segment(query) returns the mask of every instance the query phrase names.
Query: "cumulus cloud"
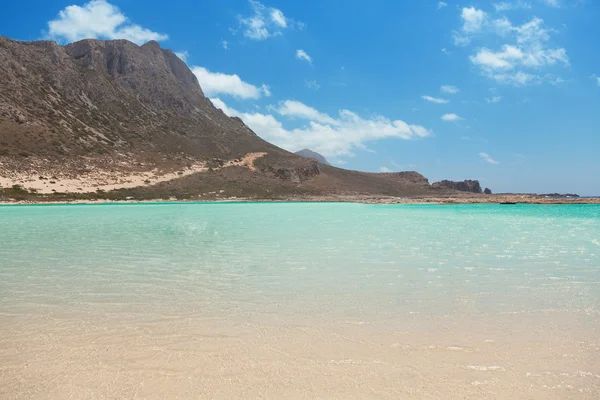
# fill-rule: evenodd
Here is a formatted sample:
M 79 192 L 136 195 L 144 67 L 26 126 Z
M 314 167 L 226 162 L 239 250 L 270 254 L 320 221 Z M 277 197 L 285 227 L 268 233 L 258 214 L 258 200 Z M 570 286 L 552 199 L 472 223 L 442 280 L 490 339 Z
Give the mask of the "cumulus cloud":
M 466 33 L 473 33 L 481 31 L 484 25 L 488 18 L 488 14 L 482 10 L 471 7 L 464 7 L 461 11 L 461 17 L 463 24 L 462 30 Z
M 486 12 L 470 7 L 464 7 L 461 13 L 461 18 L 463 25 L 460 31 L 455 31 L 453 35 L 455 44 L 463 46 L 468 45 L 475 35 L 493 34 L 507 40 L 512 39 L 513 43 L 506 43 L 495 49 L 483 46 L 473 54 L 469 56 L 471 63 L 479 68 L 481 73 L 500 83 L 512 84 L 517 86 L 546 81 L 552 83 L 556 82 L 556 78 L 549 74 L 541 74 L 537 71 L 557 65 L 569 66 L 569 59 L 565 48 L 548 46 L 551 35 L 555 31 L 545 27 L 544 22 L 541 18 L 534 17 L 529 21 L 519 25 L 513 25 L 509 19 L 505 17 L 493 19 Z M 496 3 L 494 7 L 498 10 L 504 10 L 516 7 L 526 8 L 529 4 L 518 1 L 513 3 Z
M 443 85 L 440 87 L 440 91 L 444 93 L 451 94 L 456 94 L 460 91 L 459 90 L 456 86 L 448 85 Z
M 205 95 L 210 96 L 220 95 L 224 94 L 243 99 L 256 99 L 264 95 L 268 97 L 271 94 L 268 86 L 264 85 L 260 87 L 244 82 L 237 74 L 230 75 L 217 72 L 212 72 L 203 67 L 194 66 L 190 68 L 196 76 Z
M 441 118 L 443 121 L 452 122 L 463 120 L 463 118 L 454 113 L 446 113 L 448 114 L 444 114 Z
M 480 151 L 479 156 L 487 162 L 491 164 L 500 164 L 500 162 L 494 159 L 488 154 L 484 152 L 481 152 Z
M 445 7 L 447 7 L 447 3 L 443 2 L 444 1 L 439 1 L 437 7 L 438 12 L 441 9 Z
M 300 60 L 305 61 L 312 65 L 312 59 L 304 50 L 300 49 L 299 48 L 296 52 L 296 58 Z
M 286 17 L 282 11 L 276 8 L 267 7 L 258 1 L 254 0 L 249 0 L 252 10 L 252 14 L 248 16 L 238 16 L 239 23 L 244 36 L 253 40 L 264 40 L 282 34 L 282 30 L 288 28 L 293 25 L 303 30 L 304 24 L 300 22 L 296 22 L 291 19 Z M 232 33 L 236 34 L 238 30 L 232 30 Z
M 449 100 L 441 98 L 438 98 L 427 95 L 423 95 L 422 98 L 422 99 L 427 101 L 430 102 L 438 104 L 445 104 L 449 102 Z
M 277 106 L 269 108 L 275 114 L 265 114 L 257 112 L 244 113 L 231 108 L 218 98 L 210 99 L 215 106 L 222 109 L 227 115 L 240 117 L 249 127 L 265 140 L 291 151 L 296 151 L 303 148 L 309 148 L 327 157 L 337 157 L 352 156 L 356 150 L 366 150 L 366 143 L 378 140 L 395 138 L 405 140 L 420 139 L 432 135 L 430 131 L 422 126 L 409 124 L 401 120 L 391 120 L 382 116 L 364 118 L 349 110 L 340 110 L 337 116 L 333 117 L 300 102 L 292 100 L 283 101 Z M 305 124 L 293 129 L 286 128 L 276 115 Z
M 60 11 L 58 17 L 48 23 L 48 37 L 59 42 L 71 42 L 87 38 L 112 39 L 126 39 L 139 45 L 151 40 L 162 41 L 169 39 L 167 35 L 149 30 L 131 22 L 118 8 L 104 0 L 92 0 L 82 6 L 72 5 L 66 7 Z
M 287 28 L 287 21 L 284 15 L 281 10 L 277 9 L 271 9 L 271 20 L 276 24 L 283 28 Z
M 590 77 L 596 82 L 599 87 L 600 85 L 600 76 L 598 76 L 594 74 Z
M 379 169 L 380 172 L 385 173 L 389 173 L 393 171 L 389 168 L 384 166 L 381 166 Z
M 229 42 L 226 40 L 221 40 L 221 46 L 224 48 L 222 49 L 228 50 Z
M 341 123 L 328 115 L 317 110 L 298 101 L 291 100 L 287 100 L 282 102 L 278 108 L 273 108 L 281 115 L 294 117 L 331 125 L 337 126 Z

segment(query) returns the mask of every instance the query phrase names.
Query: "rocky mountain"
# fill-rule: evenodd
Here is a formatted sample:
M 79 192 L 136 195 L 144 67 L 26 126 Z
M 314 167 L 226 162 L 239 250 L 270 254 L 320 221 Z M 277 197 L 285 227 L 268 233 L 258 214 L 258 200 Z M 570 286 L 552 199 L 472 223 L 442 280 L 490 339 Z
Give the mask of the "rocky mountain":
M 295 153 L 295 154 L 305 158 L 308 158 L 315 159 L 321 163 L 326 165 L 330 165 L 330 164 L 325 157 L 320 154 L 309 149 L 303 149 L 296 152 Z
M 449 189 L 460 191 L 480 194 L 482 193 L 482 189 L 480 185 L 479 181 L 475 180 L 456 181 L 442 180 L 444 181 L 436 182 L 432 185 L 433 187 Z
M 88 39 L 64 46 L 49 41 L 19 42 L 0 36 L 0 175 L 0 197 L 38 196 L 47 199 L 88 198 L 202 198 L 226 197 L 285 198 L 292 196 L 363 195 L 408 196 L 436 196 L 455 193 L 455 186 L 432 186 L 418 173 L 375 174 L 339 169 L 318 161 L 318 157 L 305 158 L 279 148 L 261 139 L 238 118 L 229 118 L 206 98 L 194 74 L 172 51 L 161 48 L 157 42 L 152 41 L 140 46 L 124 40 L 101 41 Z

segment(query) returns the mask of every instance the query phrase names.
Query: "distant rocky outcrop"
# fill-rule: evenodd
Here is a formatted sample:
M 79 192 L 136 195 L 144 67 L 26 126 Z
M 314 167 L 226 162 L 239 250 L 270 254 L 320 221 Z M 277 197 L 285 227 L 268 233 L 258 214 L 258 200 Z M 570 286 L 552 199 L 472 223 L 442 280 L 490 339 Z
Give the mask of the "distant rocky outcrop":
M 479 181 L 475 180 L 455 181 L 444 180 L 434 183 L 432 186 L 436 188 L 440 188 L 451 189 L 465 192 L 476 193 L 481 193 L 483 192 Z
M 396 178 L 400 180 L 416 184 L 429 185 L 428 179 L 421 174 L 415 171 L 404 171 L 400 172 L 390 172 L 380 173 L 377 175 L 383 175 Z
M 493 194 L 492 193 L 492 192 L 489 188 L 485 188 L 484 190 L 484 194 L 489 195 Z
M 296 152 L 294 153 L 302 157 L 315 159 L 321 163 L 326 165 L 330 165 L 330 164 L 325 157 L 320 154 L 309 149 L 303 149 Z
M 308 165 L 298 165 L 291 167 L 272 167 L 270 168 L 272 172 L 281 179 L 295 183 L 299 183 L 310 179 L 318 175 L 322 172 L 318 162 L 314 160 L 309 160 Z

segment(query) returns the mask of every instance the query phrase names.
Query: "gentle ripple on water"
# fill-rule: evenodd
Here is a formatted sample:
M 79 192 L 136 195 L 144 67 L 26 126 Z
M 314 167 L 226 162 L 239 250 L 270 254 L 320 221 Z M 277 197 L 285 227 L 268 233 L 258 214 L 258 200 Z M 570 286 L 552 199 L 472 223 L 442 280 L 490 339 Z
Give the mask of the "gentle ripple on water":
M 413 352 L 419 349 L 449 349 L 455 354 L 478 353 L 460 335 L 496 335 L 504 341 L 506 354 L 532 351 L 536 344 L 517 351 L 514 332 L 520 339 L 548 334 L 553 338 L 580 337 L 578 352 L 590 345 L 598 355 L 596 339 L 586 336 L 590 330 L 596 333 L 600 316 L 600 206 L 517 206 L 471 205 L 449 206 L 326 204 L 151 204 L 145 205 L 71 206 L 0 206 L 0 314 L 6 339 L 14 346 L 22 335 L 39 335 L 53 323 L 59 331 L 84 332 L 81 341 L 95 329 L 104 329 L 113 336 L 121 328 L 133 353 L 142 339 L 225 323 L 232 328 L 205 333 L 208 337 L 237 334 L 251 338 L 235 351 L 251 354 L 250 348 L 268 336 L 280 353 L 286 347 L 284 339 L 289 329 L 316 330 L 316 336 L 303 344 L 308 351 L 333 332 L 341 339 L 354 333 L 356 344 L 370 342 L 355 330 L 370 329 L 370 340 L 382 344 L 388 332 L 414 332 L 413 343 L 430 336 L 436 345 L 397 344 L 398 351 Z M 465 358 L 460 373 L 488 374 L 472 381 L 472 387 L 487 387 L 495 382 L 489 374 L 511 374 L 508 368 Z M 578 374 L 571 370 L 568 385 L 596 394 L 598 369 Z M 530 378 L 538 377 L 540 394 L 552 386 L 548 376 L 533 367 Z M 326 355 L 329 348 L 349 353 L 360 348 L 342 347 L 337 338 L 319 351 Z M 342 359 L 330 363 L 338 368 L 359 363 Z M 98 343 L 111 339 L 99 334 Z M 5 354 L 4 361 L 15 362 L 13 357 Z M 246 332 L 257 328 L 258 337 Z M 595 382 L 577 386 L 576 381 Z

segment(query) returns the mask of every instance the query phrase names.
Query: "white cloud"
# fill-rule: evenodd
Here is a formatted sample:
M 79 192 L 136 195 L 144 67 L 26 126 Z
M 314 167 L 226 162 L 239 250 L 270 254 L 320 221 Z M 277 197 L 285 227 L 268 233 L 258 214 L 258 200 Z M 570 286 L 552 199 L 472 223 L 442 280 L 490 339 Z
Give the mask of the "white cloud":
M 196 76 L 205 95 L 210 96 L 225 94 L 244 99 L 252 98 L 255 99 L 259 98 L 263 95 L 270 96 L 269 86 L 264 85 L 258 87 L 242 81 L 237 74 L 230 75 L 217 72 L 212 72 L 203 67 L 195 66 L 190 68 Z
M 211 101 L 215 107 L 222 110 L 226 115 L 231 116 L 237 116 L 238 112 L 235 110 L 230 108 L 219 98 L 210 98 Z
M 506 11 L 516 9 L 531 9 L 531 4 L 527 2 L 521 0 L 517 0 L 517 1 L 508 2 L 504 2 L 494 3 L 493 5 L 496 11 L 500 12 L 502 11 Z
M 501 17 L 503 18 L 499 18 L 492 21 L 490 26 L 493 31 L 495 31 L 498 35 L 503 36 L 503 37 L 507 35 L 512 31 L 513 27 L 513 26 L 509 19 L 505 17 Z
M 476 55 L 470 57 L 471 62 L 481 67 L 486 70 L 509 69 L 514 68 L 516 62 L 523 59 L 524 55 L 520 49 L 511 45 L 504 45 L 501 51 L 495 52 L 485 48 L 479 50 Z
M 383 173 L 389 173 L 393 171 L 387 167 L 383 166 L 382 165 L 379 169 L 380 172 Z
M 533 74 L 522 72 L 524 71 L 516 71 L 518 72 L 502 73 L 493 73 L 488 76 L 494 80 L 499 83 L 506 84 L 510 84 L 516 86 L 522 86 L 530 84 L 537 84 L 541 83 L 543 79 L 541 76 Z
M 263 94 L 267 97 L 270 97 L 271 95 L 270 86 L 266 85 L 267 84 L 262 84 L 260 89 Z
M 463 47 L 468 46 L 471 42 L 471 37 L 461 32 L 455 31 L 454 30 L 452 35 L 453 39 L 453 43 L 457 46 Z
M 168 35 L 155 32 L 132 23 L 128 19 L 117 7 L 103 0 L 92 0 L 82 6 L 72 5 L 68 6 L 59 12 L 58 18 L 48 23 L 49 30 L 47 34 L 49 38 L 62 42 L 71 42 L 87 38 L 114 39 L 125 39 L 140 45 L 151 40 L 162 41 L 168 39 Z
M 498 82 L 519 85 L 545 82 L 556 83 L 556 78 L 549 74 L 530 73 L 526 70 L 539 70 L 557 65 L 569 65 L 569 59 L 565 48 L 551 48 L 546 44 L 550 39 L 550 33 L 555 31 L 544 28 L 544 20 L 534 17 L 528 22 L 514 27 L 506 17 L 494 20 L 488 25 L 489 31 L 503 37 L 511 36 L 514 40 L 515 44 L 504 44 L 497 50 L 492 50 L 486 47 L 479 48 L 475 54 L 469 56 L 470 61 L 479 68 L 482 73 Z
M 243 113 L 228 107 L 224 102 L 217 98 L 212 100 L 213 104 L 231 116 L 238 116 L 253 130 L 264 139 L 279 146 L 291 151 L 296 151 L 303 148 L 309 148 L 325 156 L 335 159 L 346 156 L 352 156 L 356 150 L 367 150 L 366 143 L 377 140 L 394 138 L 405 140 L 411 140 L 423 138 L 432 135 L 430 131 L 422 126 L 408 124 L 401 120 L 391 120 L 382 116 L 364 118 L 348 110 L 340 110 L 335 118 L 297 101 L 290 100 L 280 103 L 278 107 L 270 107 L 274 112 L 285 117 L 304 120 L 306 124 L 293 129 L 287 129 L 274 115 L 255 112 L 249 113 Z
M 447 7 L 447 3 L 443 2 L 444 1 L 439 1 L 437 6 L 437 10 L 439 10 L 445 7 Z
M 481 31 L 488 17 L 487 13 L 485 11 L 471 7 L 464 7 L 461 12 L 461 17 L 463 21 L 463 25 L 462 30 L 466 33 L 475 33 Z
M 497 103 L 501 101 L 503 97 L 501 96 L 494 96 L 490 98 L 485 98 L 486 103 L 490 104 L 493 103 Z
M 500 51 L 495 52 L 485 48 L 479 50 L 474 56 L 470 56 L 471 62 L 481 67 L 485 71 L 502 69 L 500 70 L 512 69 L 519 66 L 533 68 L 551 66 L 560 63 L 566 65 L 570 64 L 565 49 L 543 49 L 537 46 L 524 50 L 518 47 L 511 45 L 504 45 Z
M 441 118 L 443 121 L 452 122 L 463 120 L 463 118 L 454 113 L 447 113 L 449 114 L 444 114 Z
M 451 94 L 456 94 L 460 91 L 459 90 L 456 86 L 448 85 L 443 85 L 440 87 L 440 91 L 444 93 Z
M 304 50 L 300 49 L 296 51 L 296 57 L 297 59 L 305 61 L 312 65 L 312 59 Z
M 561 6 L 560 1 L 558 0 L 539 0 L 543 3 L 551 7 L 558 8 Z
M 279 108 L 274 108 L 276 112 L 285 116 L 296 117 L 309 120 L 310 121 L 315 121 L 323 124 L 327 124 L 336 126 L 340 124 L 340 122 L 321 112 L 298 101 L 290 100 L 286 100 L 281 103 Z
M 443 48 L 441 49 L 442 53 L 443 53 L 447 55 L 451 54 L 452 53 L 445 48 Z
M 189 55 L 189 52 L 187 51 L 184 51 L 180 52 L 175 52 L 175 53 L 182 61 L 186 62 Z
M 488 154 L 484 152 L 480 152 L 482 153 L 479 153 L 479 156 L 487 162 L 491 164 L 500 164 L 500 162 L 494 159 Z
M 222 49 L 228 50 L 229 42 L 226 40 L 221 40 L 221 46 L 224 48 Z
M 320 88 L 320 84 L 315 80 L 306 80 L 305 82 L 305 86 L 311 89 L 317 90 Z
M 591 78 L 595 80 L 598 86 L 600 86 L 600 76 L 598 76 L 594 74 L 594 75 L 591 76 Z
M 438 104 L 444 104 L 449 102 L 449 100 L 441 98 L 438 98 L 426 95 L 423 95 L 422 98 L 423 99 L 429 102 L 435 103 Z
M 548 30 L 544 29 L 543 26 L 544 23 L 542 19 L 535 16 L 532 20 L 520 26 L 517 26 L 513 28 L 516 33 L 517 37 L 517 42 L 520 44 L 534 43 L 538 43 L 548 41 L 550 37 Z
M 463 47 L 469 45 L 473 35 L 481 31 L 487 25 L 489 17 L 485 11 L 471 7 L 465 7 L 461 9 L 461 14 L 462 26 L 460 31 L 453 31 L 452 37 L 455 45 Z
M 271 20 L 278 25 L 283 28 L 287 28 L 287 21 L 284 15 L 281 10 L 277 9 L 271 9 Z
M 276 8 L 270 8 L 265 6 L 256 0 L 249 0 L 253 13 L 249 16 L 244 17 L 240 16 L 238 18 L 244 36 L 253 40 L 264 40 L 282 34 L 282 29 L 290 28 L 293 25 L 302 31 L 304 24 L 300 22 L 296 22 L 289 18 L 285 17 L 282 11 Z M 237 30 L 230 30 L 233 34 L 237 34 Z

